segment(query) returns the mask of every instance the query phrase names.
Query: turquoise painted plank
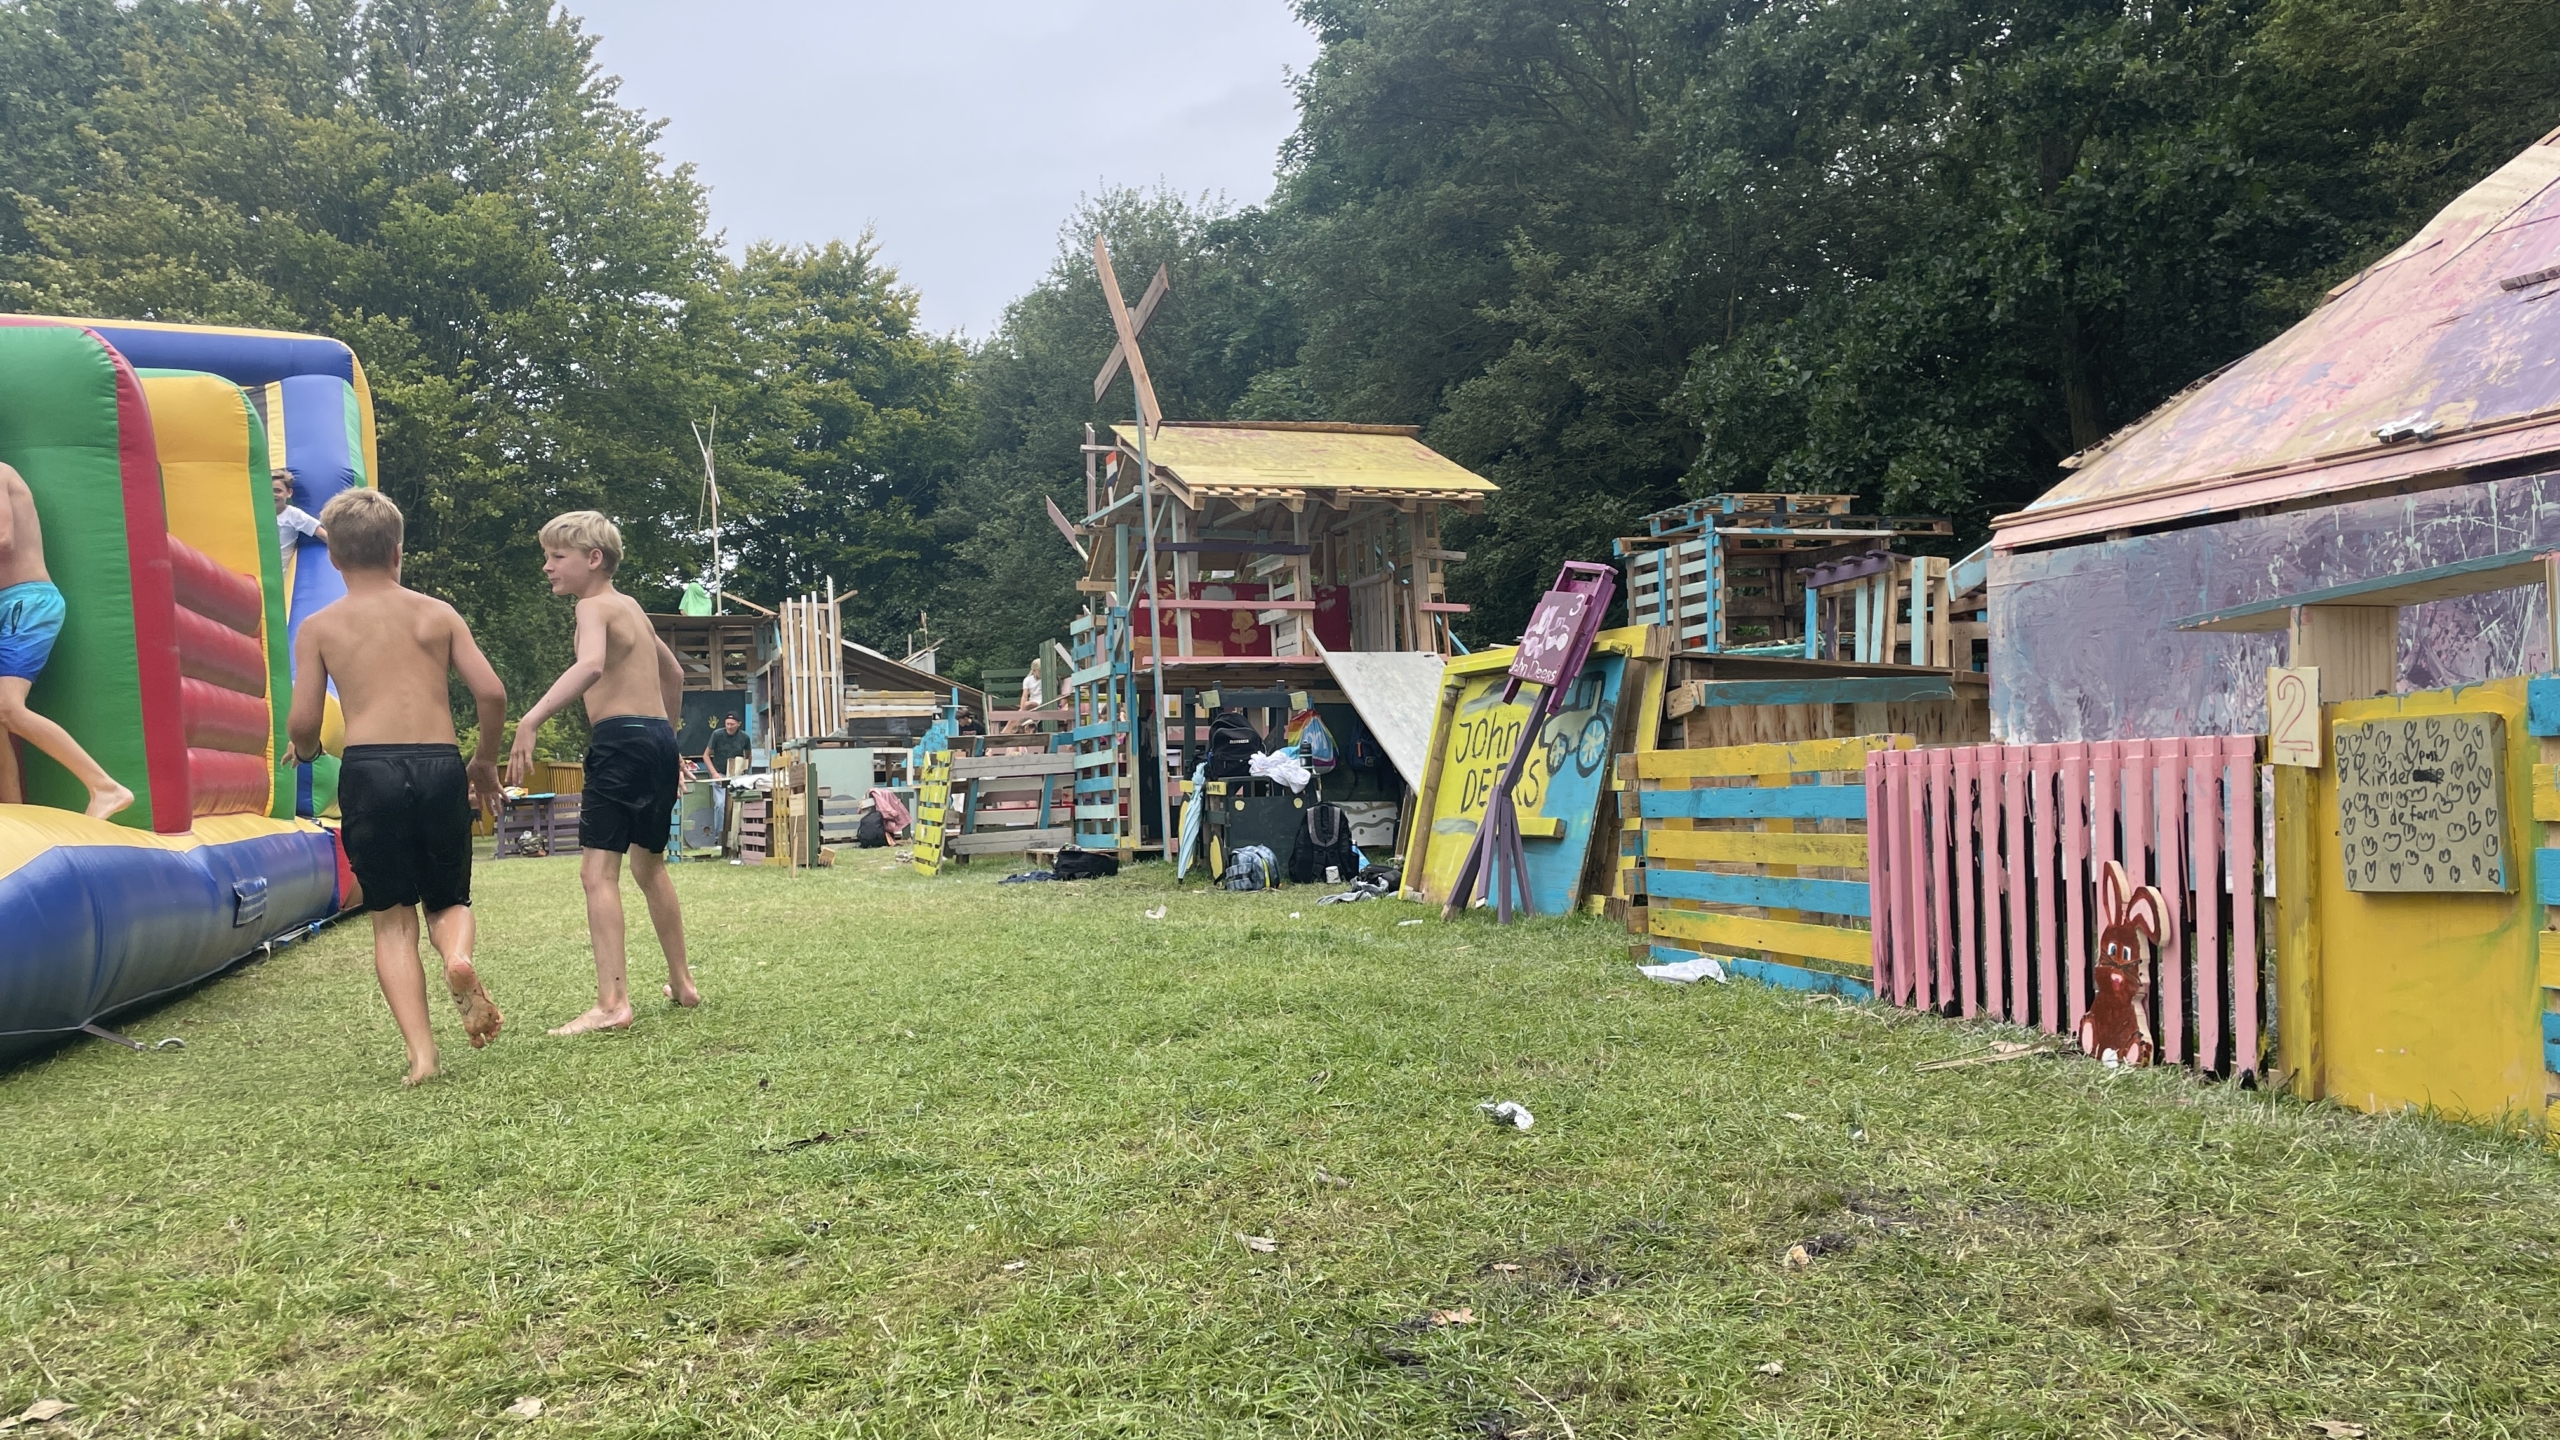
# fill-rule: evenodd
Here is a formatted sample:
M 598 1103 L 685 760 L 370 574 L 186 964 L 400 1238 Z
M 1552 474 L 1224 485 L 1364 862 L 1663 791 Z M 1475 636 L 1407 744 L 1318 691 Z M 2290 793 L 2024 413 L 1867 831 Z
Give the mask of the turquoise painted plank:
M 2260 600 L 2252 603 L 2171 621 L 2171 628 L 2182 630 L 2210 629 L 2228 632 L 2270 632 L 2286 629 L 2290 612 L 2296 606 L 2326 604 L 2397 606 L 2541 584 L 2540 549 L 2526 549 Z
M 1726 874 L 1648 869 L 1642 872 L 1645 892 L 1650 896 L 1714 903 L 1865 917 L 1871 916 L 1869 888 L 1867 882 Z
M 2544 1046 L 2546 1065 L 2546 1070 L 2560 1074 L 2560 1042 L 2546 1041 Z
M 2545 1010 L 2541 1015 L 2544 1037 L 2547 1042 L 2560 1042 L 2560 1011 Z
M 2560 675 L 2533 677 L 2528 683 L 2528 727 L 2531 734 L 2538 736 L 2560 736 Z
M 1811 992 L 1836 994 L 1848 999 L 1870 1001 L 1875 997 L 1872 983 L 1851 977 L 1787 964 L 1720 955 L 1716 957 L 1729 974 L 1772 987 Z M 1698 953 L 1657 945 L 1649 947 L 1654 963 L 1678 963 L 1696 959 Z
M 1733 786 L 1693 790 L 1639 791 L 1641 818 L 1752 819 L 1866 819 L 1866 793 L 1863 785 L 1794 785 L 1768 788 Z
M 2560 904 L 2560 848 L 2542 848 L 2535 851 L 2535 885 L 2538 902 L 2545 904 Z
M 1875 996 L 1871 982 L 1850 977 L 1776 962 L 1737 959 L 1726 962 L 1729 972 L 1773 987 L 1838 995 L 1848 1000 L 1871 1001 Z

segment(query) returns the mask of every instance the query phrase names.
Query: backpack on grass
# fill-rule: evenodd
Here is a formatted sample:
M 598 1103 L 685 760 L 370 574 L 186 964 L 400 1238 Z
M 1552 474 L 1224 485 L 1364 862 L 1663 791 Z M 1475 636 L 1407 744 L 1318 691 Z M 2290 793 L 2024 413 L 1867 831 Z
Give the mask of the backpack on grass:
M 1295 884 L 1346 883 L 1356 876 L 1362 866 L 1351 836 L 1351 823 L 1340 805 L 1320 802 L 1305 809 L 1289 864 L 1289 879 Z

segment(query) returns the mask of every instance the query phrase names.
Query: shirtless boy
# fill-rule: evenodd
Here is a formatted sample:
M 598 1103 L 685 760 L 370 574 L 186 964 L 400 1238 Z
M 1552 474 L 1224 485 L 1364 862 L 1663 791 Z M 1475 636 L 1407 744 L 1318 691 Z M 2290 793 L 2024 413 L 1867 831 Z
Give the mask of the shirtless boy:
M 24 788 L 9 734 L 22 736 L 84 783 L 91 796 L 85 812 L 92 819 L 106 819 L 131 805 L 135 796 L 112 778 L 61 726 L 27 708 L 32 686 L 48 660 L 67 614 L 63 597 L 50 580 L 32 492 L 15 468 L 0 462 L 0 804 L 24 803 Z
M 503 1024 L 472 964 L 476 925 L 470 907 L 471 819 L 474 803 L 495 806 L 500 795 L 494 762 L 505 713 L 506 690 L 454 608 L 401 586 L 403 518 L 395 503 L 375 489 L 349 489 L 332 498 L 321 516 L 332 560 L 345 579 L 346 595 L 304 620 L 295 643 L 294 687 L 288 727 L 295 764 L 318 757 L 327 689 L 333 681 L 343 710 L 345 737 L 337 790 L 345 851 L 371 916 L 378 979 L 403 1037 L 410 1064 L 405 1084 L 416 1085 L 439 1072 L 419 949 L 419 905 L 473 1048 L 485 1046 Z M 478 752 L 467 765 L 460 755 L 449 703 L 448 671 L 458 673 L 477 703 Z
M 592 1009 L 549 1033 L 568 1035 L 630 1026 L 634 1017 L 627 979 L 626 924 L 620 885 L 620 863 L 628 852 L 633 876 L 643 894 L 670 973 L 662 992 L 680 1007 L 699 1005 L 699 995 L 687 966 L 681 912 L 664 857 L 681 764 L 670 717 L 681 714 L 681 669 L 638 603 L 612 586 L 622 554 L 622 540 L 614 522 L 596 511 L 558 515 L 539 532 L 553 593 L 576 596 L 575 662 L 518 722 L 509 758 L 508 781 L 520 784 L 532 764 L 536 732 L 543 722 L 583 696 L 591 731 L 580 820 L 581 872 L 598 980 L 598 1001 Z

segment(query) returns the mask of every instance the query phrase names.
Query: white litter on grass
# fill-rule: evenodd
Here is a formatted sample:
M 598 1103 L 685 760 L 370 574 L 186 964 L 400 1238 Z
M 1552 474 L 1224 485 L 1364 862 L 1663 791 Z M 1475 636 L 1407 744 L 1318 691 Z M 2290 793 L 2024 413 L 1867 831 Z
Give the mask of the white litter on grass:
M 1535 1122 L 1534 1114 L 1526 1107 L 1518 1102 L 1506 1100 L 1498 1102 L 1481 1102 L 1477 1108 L 1496 1124 L 1507 1124 L 1518 1130 L 1525 1131 L 1531 1129 Z
M 1143 917 L 1153 920 L 1162 920 L 1168 913 L 1168 906 L 1160 904 L 1145 911 Z
M 1410 919 L 1396 922 L 1398 928 L 1409 926 L 1421 925 L 1426 922 L 1420 919 Z
M 545 1402 L 537 1397 L 526 1396 L 519 1398 L 503 1412 L 527 1421 L 539 1418 L 545 1413 Z
M 1648 978 L 1671 983 L 1690 983 L 1702 978 L 1711 979 L 1719 983 L 1729 983 L 1727 975 L 1719 960 L 1712 956 L 1701 955 L 1688 960 L 1674 963 L 1640 966 L 1638 971 Z

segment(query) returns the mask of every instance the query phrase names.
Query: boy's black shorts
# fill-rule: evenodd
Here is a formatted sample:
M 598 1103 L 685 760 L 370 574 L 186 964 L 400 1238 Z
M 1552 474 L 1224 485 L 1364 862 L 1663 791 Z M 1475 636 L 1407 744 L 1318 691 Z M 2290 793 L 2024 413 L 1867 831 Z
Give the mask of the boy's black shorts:
M 470 903 L 471 835 L 472 816 L 465 763 L 451 744 L 374 744 L 347 746 L 341 758 L 337 795 L 342 821 L 341 839 L 368 912 L 422 903 L 431 912 Z
M 669 841 L 671 818 L 679 787 L 680 763 L 673 726 L 663 718 L 618 716 L 594 724 L 586 758 L 579 835 L 581 848 L 625 853 L 634 846 L 662 854 Z

